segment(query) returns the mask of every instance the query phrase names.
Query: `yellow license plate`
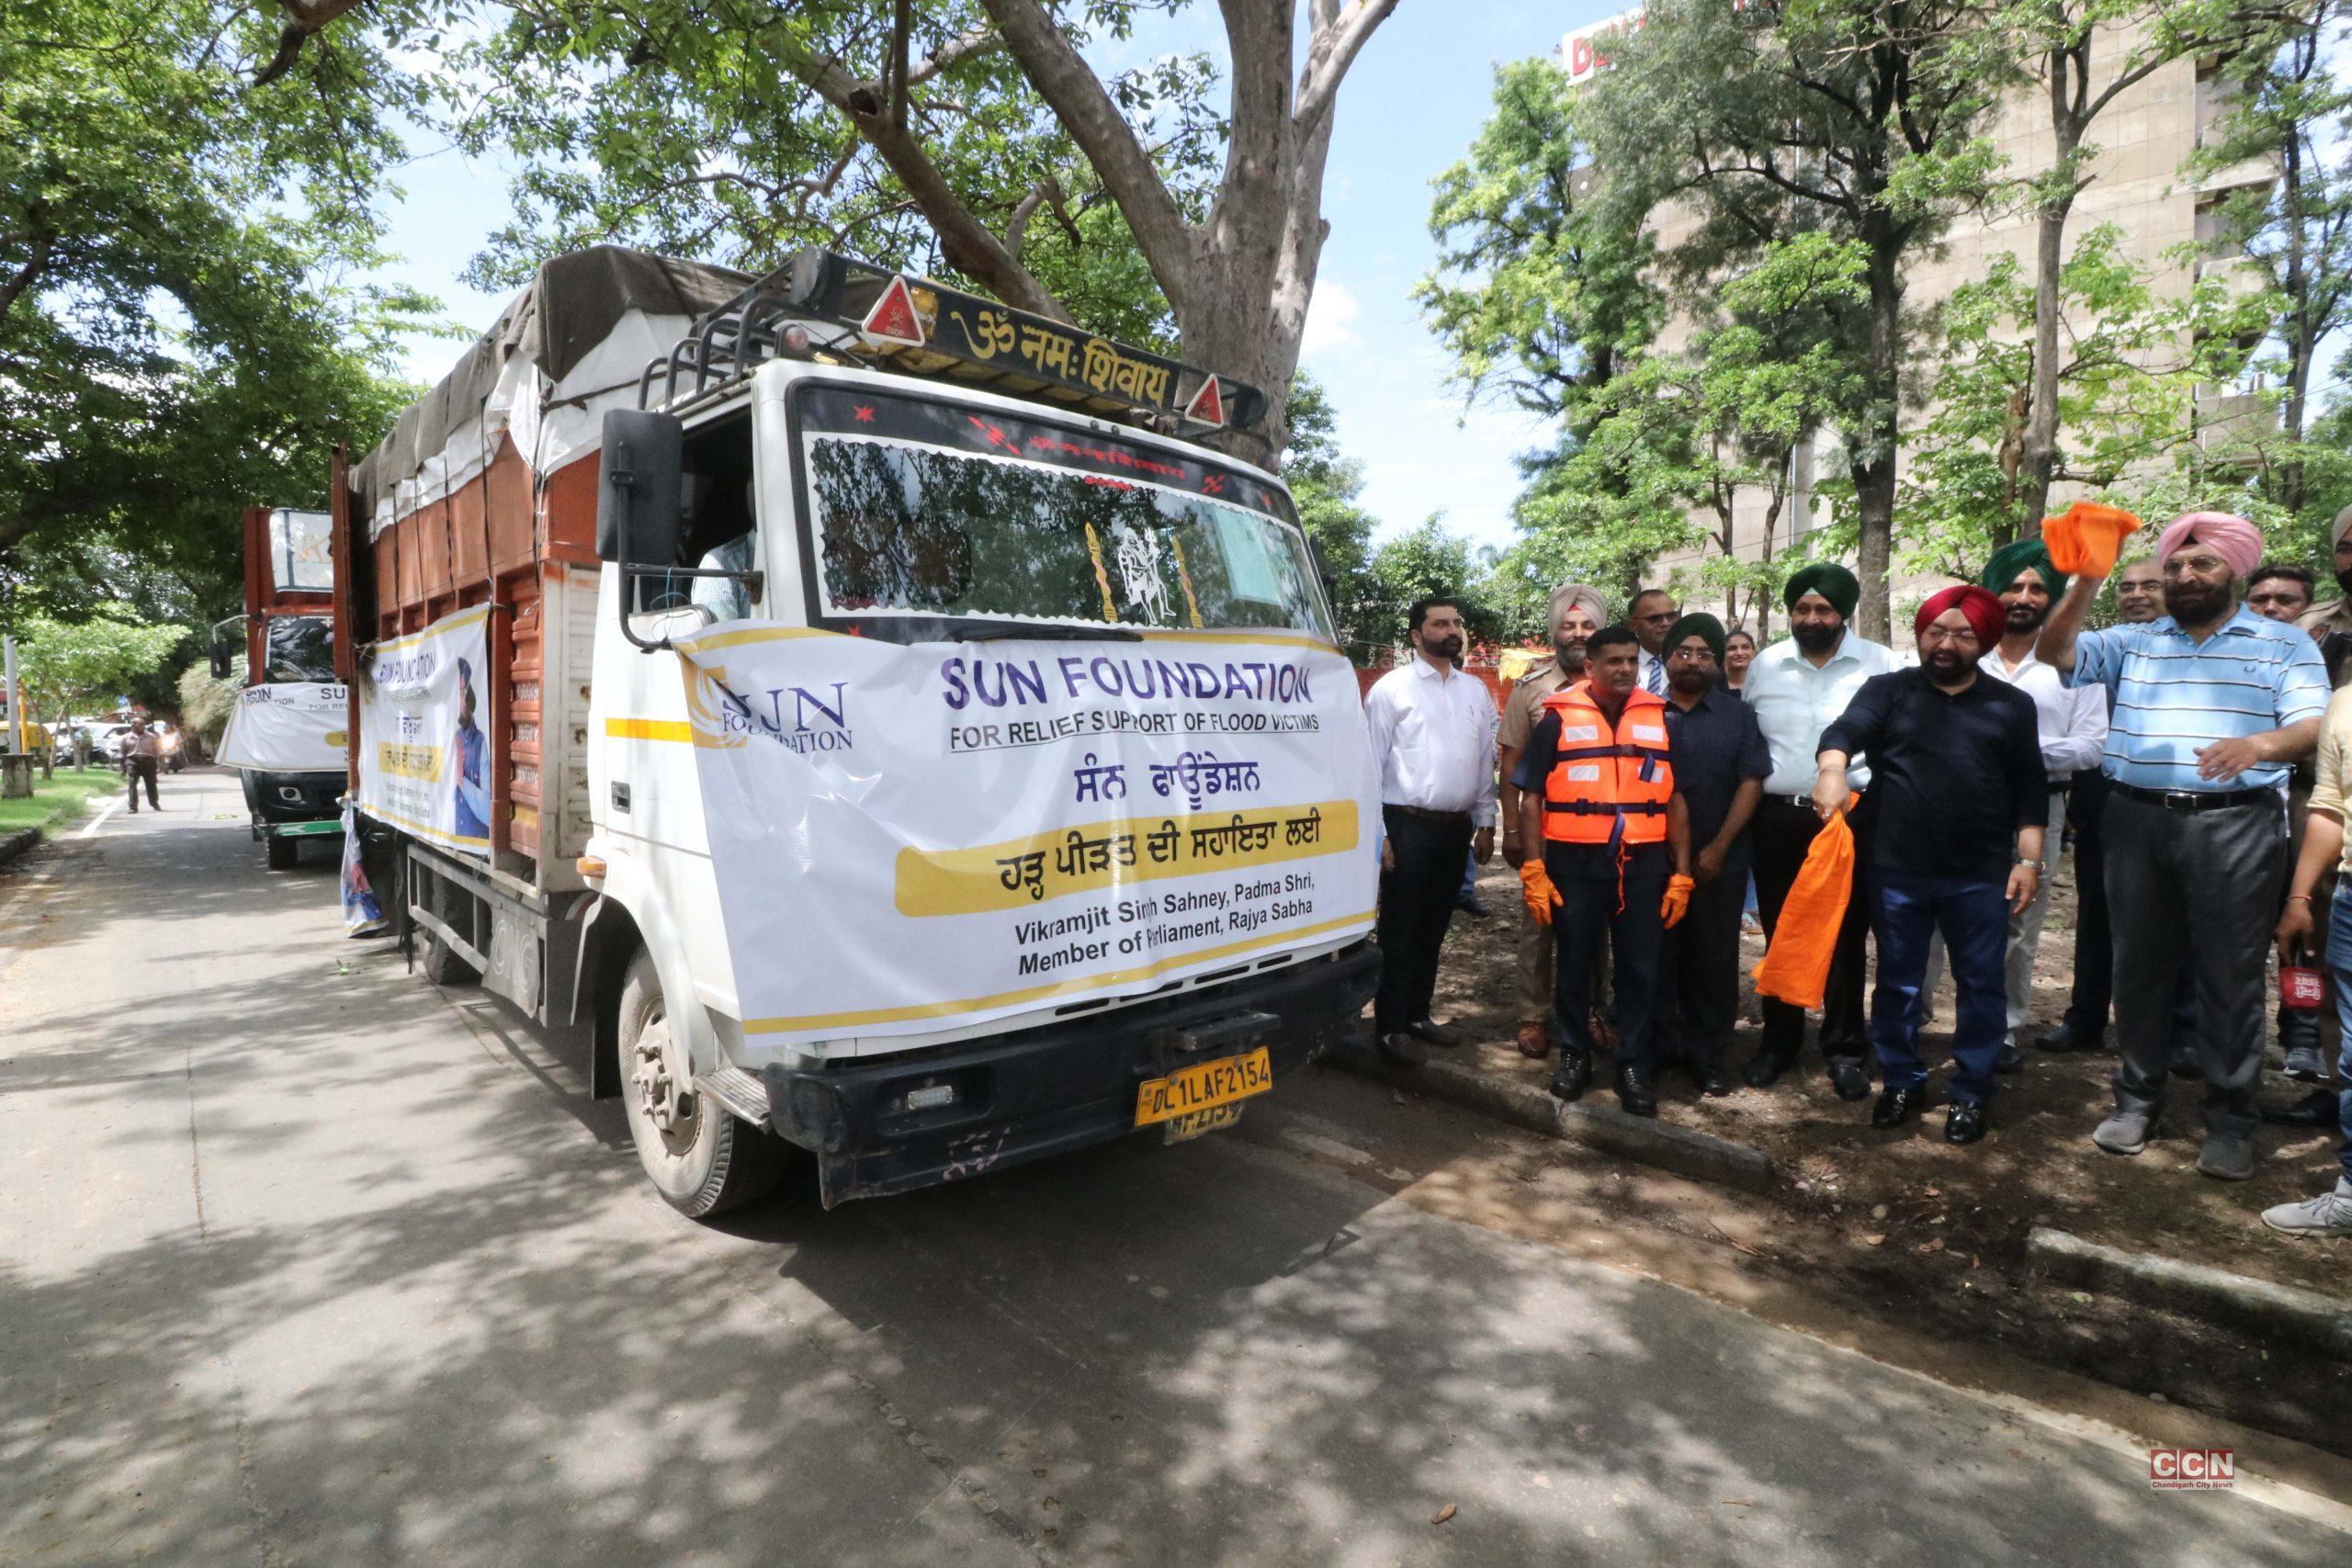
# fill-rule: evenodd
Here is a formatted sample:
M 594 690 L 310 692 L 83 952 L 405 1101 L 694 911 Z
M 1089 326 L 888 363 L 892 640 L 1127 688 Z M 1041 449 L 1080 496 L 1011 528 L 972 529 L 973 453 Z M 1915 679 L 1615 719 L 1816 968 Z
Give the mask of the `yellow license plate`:
M 1267 1091 L 1272 1081 L 1268 1050 L 1262 1046 L 1244 1055 L 1201 1063 L 1143 1084 L 1139 1091 L 1134 1126 L 1141 1127 L 1211 1110 Z

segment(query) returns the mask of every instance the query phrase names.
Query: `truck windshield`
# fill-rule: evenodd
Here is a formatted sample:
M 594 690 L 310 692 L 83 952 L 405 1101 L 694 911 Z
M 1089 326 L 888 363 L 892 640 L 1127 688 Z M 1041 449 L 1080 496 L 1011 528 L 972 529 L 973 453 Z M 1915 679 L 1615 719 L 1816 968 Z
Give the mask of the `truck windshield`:
M 266 621 L 266 676 L 272 682 L 333 682 L 335 679 L 331 620 L 323 616 L 273 615 Z
M 279 510 L 272 513 L 269 523 L 271 566 L 276 588 L 279 591 L 332 591 L 334 586 L 331 548 L 331 516 L 325 512 Z
M 817 560 L 818 613 L 828 617 L 1024 620 L 1174 628 L 1281 627 L 1331 637 L 1310 554 L 1281 490 L 1208 457 L 1131 442 L 1079 427 L 876 390 L 815 384 L 799 397 L 802 478 Z

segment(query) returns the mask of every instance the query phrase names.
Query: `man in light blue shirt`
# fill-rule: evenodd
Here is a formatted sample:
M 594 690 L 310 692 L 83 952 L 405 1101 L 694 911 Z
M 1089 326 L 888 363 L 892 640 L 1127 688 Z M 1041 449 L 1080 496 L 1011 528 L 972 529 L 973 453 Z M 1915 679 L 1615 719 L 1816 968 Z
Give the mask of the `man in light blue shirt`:
M 1822 820 L 1812 804 L 1820 735 L 1843 711 L 1866 680 L 1897 667 L 1889 648 L 1862 638 L 1847 625 L 1859 601 L 1860 584 L 1852 572 L 1834 562 L 1814 562 L 1792 573 L 1783 592 L 1792 636 L 1756 656 L 1741 695 L 1755 711 L 1770 755 L 1772 768 L 1752 823 L 1754 871 L 1759 910 L 1769 938 Z M 1863 995 L 1867 902 L 1858 896 L 1850 899 L 1827 978 L 1819 1043 L 1839 1097 L 1856 1101 L 1869 1095 Z M 1805 1023 L 1804 1009 L 1765 998 L 1763 1042 L 1744 1075 L 1751 1087 L 1768 1088 L 1788 1070 L 1802 1048 Z M 1857 868 L 1868 863 L 1873 810 L 1870 801 L 1868 760 L 1857 757 L 1849 771 L 1849 784 L 1860 798 L 1849 818 L 1858 841 Z
M 2114 702 L 2103 769 L 2109 786 L 2103 815 L 2107 886 L 2115 951 L 2115 1003 L 2121 1062 L 2114 1082 L 2115 1111 L 2092 1135 L 2105 1151 L 2132 1156 L 2143 1148 L 2162 1111 L 2174 1030 L 2175 979 L 2185 965 L 2191 978 L 2206 1134 L 2198 1169 L 2226 1180 L 2250 1177 L 2265 1029 L 2266 954 L 2287 867 L 2286 784 L 2295 762 L 2312 752 L 2330 694 L 2324 662 L 2308 634 L 2253 615 L 2241 604 L 2238 583 L 2261 560 L 2262 538 L 2250 524 L 2224 513 L 2194 513 L 2173 523 L 2157 544 L 2167 615 L 2154 622 L 2085 633 L 2079 630 L 2104 578 L 2078 577 L 2053 612 L 2041 639 L 2039 656 L 2078 685 L 2104 685 Z

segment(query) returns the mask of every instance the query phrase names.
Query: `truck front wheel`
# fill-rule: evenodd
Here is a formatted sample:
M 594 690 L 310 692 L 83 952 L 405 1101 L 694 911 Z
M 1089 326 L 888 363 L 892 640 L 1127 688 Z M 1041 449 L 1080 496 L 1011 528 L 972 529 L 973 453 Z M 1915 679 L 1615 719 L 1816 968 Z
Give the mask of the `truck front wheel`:
M 784 1146 L 776 1138 L 740 1120 L 710 1096 L 695 1091 L 682 1043 L 674 1043 L 661 984 L 650 955 L 640 949 L 630 963 L 619 998 L 616 1035 L 625 1108 L 634 1144 L 646 1173 L 667 1201 L 691 1218 L 708 1218 L 765 1193 L 776 1184 L 784 1169 Z

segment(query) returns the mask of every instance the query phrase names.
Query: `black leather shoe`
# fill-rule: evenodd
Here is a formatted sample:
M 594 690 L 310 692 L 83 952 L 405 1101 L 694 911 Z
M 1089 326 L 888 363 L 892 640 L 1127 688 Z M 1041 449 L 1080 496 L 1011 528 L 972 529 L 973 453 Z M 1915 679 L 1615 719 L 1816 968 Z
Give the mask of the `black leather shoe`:
M 1646 1069 L 1631 1065 L 1619 1066 L 1615 1078 L 1614 1088 L 1622 1107 L 1628 1114 L 1653 1118 L 1657 1113 L 1657 1101 L 1652 1076 Z
M 1390 1061 L 1408 1066 L 1419 1066 L 1427 1061 L 1426 1048 L 1409 1033 L 1403 1031 L 1394 1031 L 1379 1037 L 1378 1043 L 1381 1054 Z
M 1996 1059 L 1993 1069 L 1997 1074 L 2013 1074 L 2021 1071 L 2025 1064 L 2024 1055 L 2014 1043 L 2005 1044 Z
M 2259 1107 L 2259 1118 L 2264 1123 L 2304 1127 L 2333 1127 L 2337 1125 L 2340 1113 L 2339 1096 L 2335 1090 L 2319 1089 L 2287 1105 Z
M 1883 1128 L 1897 1126 L 1917 1117 L 1924 1106 L 1926 1099 L 1926 1086 L 1904 1087 L 1890 1086 L 1883 1090 L 1871 1112 L 1871 1120 L 1873 1126 Z
M 1866 1099 L 1870 1092 L 1870 1078 L 1865 1066 L 1858 1060 L 1840 1058 L 1831 1062 L 1829 1069 L 1830 1081 L 1837 1095 L 1842 1100 L 1852 1102 Z
M 2071 1022 L 2062 1022 L 2057 1026 L 2036 1036 L 2034 1043 L 2037 1049 L 2058 1053 L 2080 1051 L 2090 1052 L 2102 1049 L 2105 1043 L 2101 1034 L 2086 1034 L 2078 1032 Z
M 1981 1140 L 1988 1131 L 1989 1122 L 1985 1109 L 1982 1104 L 1956 1102 L 1948 1110 L 1943 1133 L 1945 1142 L 1955 1145 L 1968 1145 Z
M 1429 1018 L 1408 1022 L 1405 1026 L 1406 1032 L 1431 1044 L 1449 1049 L 1457 1048 L 1466 1043 L 1466 1036 L 1451 1027 L 1439 1025 Z
M 1784 1075 L 1794 1061 L 1796 1051 L 1793 1047 L 1785 1049 L 1768 1045 L 1761 1048 L 1745 1069 L 1744 1077 L 1748 1086 L 1760 1089 L 1770 1088 Z
M 1734 1089 L 1734 1082 L 1728 1067 L 1719 1054 L 1710 1055 L 1698 1064 L 1697 1074 L 1703 1095 L 1713 1098 L 1722 1098 L 1730 1095 Z
M 1564 1045 L 1549 1087 L 1551 1094 L 1566 1102 L 1573 1102 L 1580 1098 L 1589 1087 L 1592 1077 L 1592 1063 L 1589 1054 L 1571 1050 Z

